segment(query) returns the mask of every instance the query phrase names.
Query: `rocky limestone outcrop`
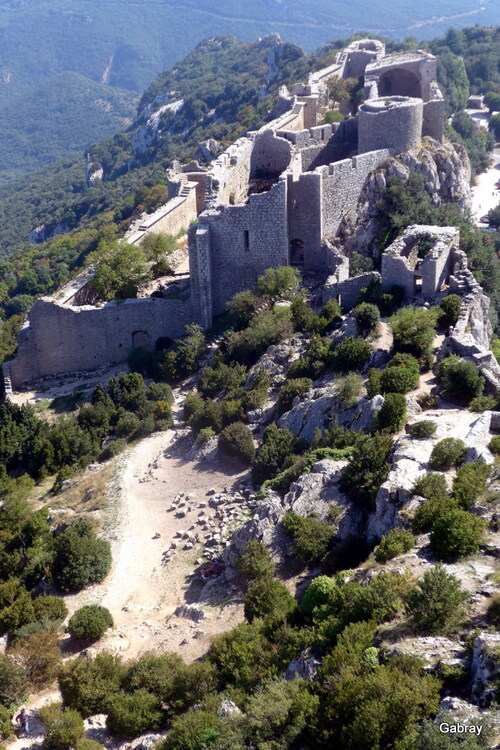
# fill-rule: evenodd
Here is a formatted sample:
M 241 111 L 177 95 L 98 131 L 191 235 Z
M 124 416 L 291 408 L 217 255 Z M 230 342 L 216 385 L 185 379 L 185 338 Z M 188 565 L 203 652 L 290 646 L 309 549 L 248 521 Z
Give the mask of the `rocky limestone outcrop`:
M 418 657 L 422 659 L 427 670 L 433 670 L 442 665 L 454 666 L 453 665 L 468 667 L 469 662 L 464 644 L 441 636 L 427 636 L 417 638 L 406 638 L 390 646 L 386 651 L 388 656 L 393 656 L 401 654 L 410 654 Z
M 318 671 L 322 662 L 312 655 L 311 654 L 310 650 L 306 649 L 305 651 L 301 652 L 300 656 L 288 665 L 284 674 L 285 680 L 292 680 L 298 678 L 313 682 L 317 679 Z
M 472 684 L 472 700 L 481 707 L 487 707 L 493 704 L 496 698 L 498 681 L 500 677 L 500 633 L 484 633 L 477 636 L 474 642 L 474 645 L 471 668 Z
M 337 241 L 340 247 L 344 247 L 349 254 L 356 252 L 364 254 L 373 254 L 377 252 L 375 241 L 379 233 L 380 225 L 377 204 L 381 199 L 389 181 L 396 176 L 407 182 L 411 169 L 424 176 L 425 188 L 435 206 L 447 202 L 455 202 L 465 211 L 471 206 L 470 174 L 470 162 L 463 146 L 446 142 L 441 144 L 430 138 L 424 138 L 420 147 L 414 150 L 388 158 L 384 166 L 376 170 L 368 177 L 353 218 L 352 214 L 347 216 L 339 230 Z

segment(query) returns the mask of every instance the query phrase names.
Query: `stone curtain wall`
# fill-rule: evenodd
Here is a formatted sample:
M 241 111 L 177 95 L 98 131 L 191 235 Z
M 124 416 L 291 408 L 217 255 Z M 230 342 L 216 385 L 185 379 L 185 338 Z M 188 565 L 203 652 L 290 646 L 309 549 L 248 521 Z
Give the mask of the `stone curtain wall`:
M 135 226 L 125 237 L 130 244 L 140 244 L 148 232 L 160 233 L 175 236 L 189 227 L 190 223 L 196 220 L 198 214 L 197 205 L 197 182 L 186 182 L 179 196 L 173 199 L 145 219 L 141 219 L 139 226 Z
M 253 287 L 258 277 L 268 268 L 288 264 L 289 259 L 287 219 L 287 199 L 286 180 L 282 179 L 266 193 L 251 195 L 247 203 L 242 205 L 222 207 L 211 215 L 209 211 L 201 217 L 201 224 L 209 229 L 210 257 L 210 271 L 212 283 L 213 315 L 224 312 L 225 304 L 236 292 Z M 199 266 L 197 270 L 198 276 L 200 272 Z
M 321 210 L 321 175 L 316 172 L 310 172 L 300 176 L 298 180 L 294 181 L 289 176 L 288 187 L 288 234 L 290 244 L 300 243 L 303 249 L 304 265 L 304 270 L 320 270 L 323 265 L 324 255 L 322 249 Z
M 192 321 L 192 308 L 189 302 L 156 298 L 109 303 L 100 308 L 87 306 L 79 308 L 65 306 L 46 300 L 39 300 L 29 313 L 29 325 L 23 329 L 16 359 L 9 363 L 13 388 L 19 387 L 23 383 L 43 377 L 72 372 L 90 370 L 125 362 L 132 347 L 134 334 L 140 334 L 141 339 L 151 350 L 160 336 L 177 337 L 183 333 L 185 324 Z
M 380 167 L 391 154 L 386 148 L 371 153 L 353 157 L 330 165 L 318 168 L 315 172 L 320 174 L 322 179 L 322 236 L 334 237 L 337 232 L 342 221 L 350 214 L 355 212 L 360 196 L 366 181 L 371 172 Z
M 267 174 L 280 174 L 286 170 L 290 164 L 292 153 L 291 143 L 283 137 L 278 137 L 270 129 L 256 136 L 254 146 L 251 154 L 250 165 L 250 177 L 258 177 Z
M 373 272 L 368 272 L 346 280 L 339 283 L 336 276 L 329 277 L 322 291 L 322 301 L 324 305 L 330 299 L 338 300 L 344 309 L 350 310 L 356 303 L 363 288 L 368 287 L 371 282 L 380 281 L 381 277 L 379 273 L 375 271 Z

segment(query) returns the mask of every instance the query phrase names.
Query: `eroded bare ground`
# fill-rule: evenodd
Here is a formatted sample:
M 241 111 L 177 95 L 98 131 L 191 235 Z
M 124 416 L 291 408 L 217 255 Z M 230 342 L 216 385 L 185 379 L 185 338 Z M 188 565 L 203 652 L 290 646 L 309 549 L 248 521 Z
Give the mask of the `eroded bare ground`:
M 203 583 L 199 574 L 204 536 L 211 534 L 204 527 L 216 528 L 218 523 L 213 510 L 208 507 L 209 491 L 234 490 L 244 475 L 240 466 L 220 457 L 213 463 L 188 460 L 185 455 L 185 441 L 172 444 L 174 433 L 170 431 L 157 434 L 141 442 L 121 459 L 115 484 L 118 492 L 115 526 L 107 534 L 113 545 L 113 568 L 105 582 L 66 599 L 70 612 L 87 603 L 101 603 L 109 609 L 114 617 L 115 627 L 99 644 L 98 649 L 113 649 L 130 658 L 155 649 L 178 651 L 190 662 L 206 652 L 214 635 L 232 627 L 243 619 L 241 603 L 233 591 L 228 591 L 228 599 L 220 605 L 203 605 L 207 617 L 197 624 L 187 619 L 174 617 L 173 613 L 180 604 L 197 602 Z M 169 508 L 180 493 L 184 493 L 182 514 Z M 171 548 L 172 542 L 178 544 L 169 562 L 164 562 L 166 552 Z M 209 520 L 202 525 L 199 519 L 200 514 Z M 198 533 L 199 542 L 193 541 Z M 189 534 L 189 538 L 180 535 Z

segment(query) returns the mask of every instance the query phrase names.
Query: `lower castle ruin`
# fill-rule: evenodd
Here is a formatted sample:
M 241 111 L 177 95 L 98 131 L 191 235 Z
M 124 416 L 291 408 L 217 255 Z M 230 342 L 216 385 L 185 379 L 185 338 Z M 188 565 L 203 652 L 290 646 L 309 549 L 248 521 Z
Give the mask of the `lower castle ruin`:
M 419 148 L 423 138 L 430 138 L 437 148 L 443 139 L 444 102 L 436 80 L 436 57 L 421 51 L 385 56 L 384 44 L 376 40 L 358 40 L 337 55 L 332 65 L 309 76 L 308 82 L 281 89 L 277 109 L 280 115 L 259 130 L 242 136 L 204 170 L 196 161 L 183 166 L 177 163 L 168 171 L 169 203 L 132 226 L 125 239 L 139 245 L 149 231 L 175 235 L 188 229 L 189 253 L 189 292 L 186 299 L 150 298 L 110 302 L 101 306 L 81 304 L 82 290 L 90 279 L 88 269 L 56 296 L 40 299 L 33 307 L 20 334 L 16 358 L 3 367 L 14 388 L 48 376 L 95 369 L 125 362 L 131 349 L 137 346 L 153 350 L 158 337 L 179 337 L 188 322 L 197 322 L 207 329 L 235 293 L 252 287 L 266 268 L 289 264 L 328 277 L 323 292 L 324 301 L 333 296 L 350 308 L 364 286 L 381 275 L 372 273 L 349 279 L 349 259 L 334 246 L 340 227 L 357 225 L 359 203 L 368 182 L 391 158 Z M 432 227 L 410 228 L 382 256 L 381 283 L 402 285 L 408 298 L 432 299 L 448 285 L 459 288 L 467 265 L 458 250 L 458 230 Z M 364 76 L 366 99 L 355 116 L 334 124 L 320 124 L 329 105 L 328 84 L 332 77 Z M 418 250 L 423 236 L 434 238 L 425 257 Z M 469 168 L 465 158 L 459 155 L 463 172 Z

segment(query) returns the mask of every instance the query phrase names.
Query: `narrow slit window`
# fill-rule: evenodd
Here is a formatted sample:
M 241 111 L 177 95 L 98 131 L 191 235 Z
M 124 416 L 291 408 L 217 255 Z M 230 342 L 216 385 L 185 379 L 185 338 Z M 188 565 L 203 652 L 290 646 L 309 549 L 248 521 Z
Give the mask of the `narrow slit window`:
M 245 230 L 243 234 L 243 240 L 244 250 L 246 251 L 250 251 L 250 234 L 248 230 Z

